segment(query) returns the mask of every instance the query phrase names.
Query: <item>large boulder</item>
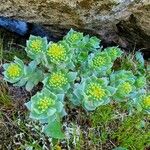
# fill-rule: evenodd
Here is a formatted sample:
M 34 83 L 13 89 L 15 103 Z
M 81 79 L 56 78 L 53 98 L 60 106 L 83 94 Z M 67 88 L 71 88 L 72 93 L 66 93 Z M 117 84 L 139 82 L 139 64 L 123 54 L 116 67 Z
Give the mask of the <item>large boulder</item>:
M 110 43 L 115 43 L 121 45 L 122 47 L 139 48 L 146 48 L 146 49 L 150 48 L 150 0 L 1 0 L 0 11 L 0 16 L 10 17 L 12 18 L 24 20 L 30 22 L 38 23 L 42 24 L 49 29 L 58 33 L 56 34 L 62 33 L 67 30 L 71 28 L 71 27 L 79 30 L 97 35 L 99 35 L 105 42 Z

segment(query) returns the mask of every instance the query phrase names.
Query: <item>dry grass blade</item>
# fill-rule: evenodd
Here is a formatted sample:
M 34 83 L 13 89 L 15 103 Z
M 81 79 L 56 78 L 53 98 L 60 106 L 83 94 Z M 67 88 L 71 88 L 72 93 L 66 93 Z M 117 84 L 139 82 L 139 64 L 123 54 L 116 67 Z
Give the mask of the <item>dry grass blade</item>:
M 8 86 L 6 82 L 2 81 L 0 81 L 0 105 L 3 105 L 5 107 L 12 107 L 13 105 L 12 100 L 11 102 L 11 98 L 8 92 Z

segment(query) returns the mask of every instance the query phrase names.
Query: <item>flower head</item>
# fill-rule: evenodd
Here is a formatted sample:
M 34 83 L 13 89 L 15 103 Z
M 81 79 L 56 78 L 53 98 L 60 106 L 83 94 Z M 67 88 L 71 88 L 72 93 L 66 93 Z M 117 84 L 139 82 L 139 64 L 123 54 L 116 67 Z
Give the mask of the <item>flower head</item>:
M 32 51 L 36 53 L 43 51 L 42 50 L 42 41 L 39 39 L 35 39 L 31 41 L 29 45 Z
M 54 43 L 53 43 L 48 47 L 47 54 L 51 60 L 52 62 L 56 62 L 65 61 L 67 57 L 67 52 L 64 46 L 60 44 Z
M 46 97 L 42 97 L 37 103 L 37 104 L 39 111 L 44 112 L 45 111 L 49 108 L 55 105 L 55 100 L 54 100 L 51 98 L 44 96 Z
M 104 64 L 105 66 L 106 61 L 107 63 L 107 58 L 104 56 L 99 55 L 95 57 L 94 56 L 93 63 L 93 64 L 95 68 L 102 67 Z
M 119 91 L 120 90 L 121 90 L 127 94 L 129 94 L 132 90 L 132 85 L 128 82 L 124 82 L 120 87 Z
M 76 105 L 83 104 L 83 107 L 88 110 L 95 110 L 98 106 L 106 104 L 110 102 L 110 96 L 114 94 L 115 90 L 115 88 L 108 86 L 108 82 L 107 78 L 98 78 L 94 76 L 92 76 L 90 77 L 82 80 L 80 84 L 76 84 L 75 87 L 74 91 L 74 95 L 70 98 L 72 102 Z
M 114 100 L 121 100 L 121 101 L 125 99 L 126 98 L 130 97 L 131 92 L 135 89 L 132 83 L 125 81 L 121 83 L 117 86 L 117 90 L 114 96 Z
M 109 56 L 108 57 L 107 53 L 101 52 L 96 54 L 95 54 L 93 58 L 92 59 L 92 64 L 93 68 L 98 69 L 105 67 L 107 68 L 110 64 L 111 66 L 111 60 Z
M 48 122 L 48 118 L 53 117 L 51 118 L 55 117 L 55 114 L 58 113 L 59 113 L 63 110 L 63 106 L 62 102 L 64 97 L 63 95 L 60 96 L 56 95 L 47 89 L 45 88 L 40 92 L 39 92 L 35 95 L 33 96 L 29 102 L 25 104 L 30 111 L 30 117 L 34 119 L 36 119 L 42 122 L 42 121 L 47 122 Z
M 76 44 L 80 42 L 81 42 L 81 41 L 83 37 L 83 33 L 78 32 L 73 30 L 72 28 L 65 37 L 64 39 L 71 45 L 69 46 L 74 46 L 74 44 Z
M 150 95 L 146 95 L 148 96 L 144 96 L 143 99 L 143 103 L 146 108 L 150 108 Z
M 8 76 L 8 77 L 12 78 L 16 78 L 21 76 L 22 75 L 22 71 L 21 67 L 17 64 L 13 63 L 11 63 L 8 67 L 6 71 L 6 73 Z
M 55 72 L 53 73 L 52 73 L 48 81 L 49 85 L 55 88 L 59 88 L 67 84 L 68 82 L 68 80 L 65 74 L 61 72 Z
M 70 87 L 71 83 L 72 85 L 73 83 L 76 78 L 77 73 L 76 72 L 72 72 L 61 70 L 57 71 L 56 71 L 48 75 L 43 82 L 44 83 L 44 87 L 45 86 L 53 92 L 56 93 L 66 93 Z
M 114 96 L 114 100 L 117 100 L 121 101 L 127 99 L 125 98 L 130 98 L 130 97 L 133 93 L 133 92 L 135 89 L 134 82 L 135 84 L 135 77 L 131 71 L 130 71 L 120 70 L 122 71 L 117 71 L 111 74 L 110 79 L 111 82 L 110 82 L 112 86 L 118 87 L 117 88 L 117 90 Z
M 77 33 L 73 33 L 70 37 L 70 41 L 73 42 L 75 42 L 79 40 L 79 34 Z
M 28 39 L 27 44 L 26 49 L 25 49 L 29 57 L 33 59 L 40 57 L 40 56 L 42 53 L 42 52 L 46 51 L 47 41 L 47 39 L 46 38 L 42 38 L 38 36 L 33 36 L 32 34 L 29 38 L 29 41 Z
M 106 95 L 105 90 L 101 87 L 102 86 L 97 83 L 93 83 L 95 82 L 91 83 L 87 86 L 86 93 L 88 96 L 95 100 L 101 100 L 105 95 L 105 93 Z
M 89 67 L 90 69 L 94 70 L 94 72 L 98 73 L 100 76 L 100 74 L 104 74 L 111 68 L 113 64 L 112 65 L 110 57 L 106 54 L 108 53 L 102 52 L 98 52 L 94 54 L 90 54 L 92 55 L 90 56 L 88 61 Z
M 24 73 L 24 63 L 19 58 L 15 57 L 14 60 L 14 62 L 12 63 L 7 63 L 3 65 L 4 70 L 3 75 L 4 73 L 4 80 L 11 82 L 9 83 L 13 83 L 17 82 L 23 77 Z

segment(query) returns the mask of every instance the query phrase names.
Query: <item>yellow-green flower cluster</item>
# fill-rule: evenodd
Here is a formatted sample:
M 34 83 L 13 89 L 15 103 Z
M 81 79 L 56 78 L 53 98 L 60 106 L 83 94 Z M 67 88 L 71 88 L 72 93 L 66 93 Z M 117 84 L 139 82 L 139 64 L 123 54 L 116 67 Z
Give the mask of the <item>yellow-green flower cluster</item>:
M 105 91 L 99 84 L 95 83 L 90 83 L 87 88 L 86 93 L 88 96 L 95 100 L 100 100 L 106 95 Z
M 7 63 L 3 64 L 4 72 L 3 71 L 4 76 L 4 80 L 5 80 L 11 83 L 15 83 L 19 81 L 24 75 L 24 65 L 23 61 L 16 57 L 14 57 L 14 62 L 10 63 Z
M 101 74 L 105 74 L 107 70 L 108 71 L 112 66 L 111 58 L 106 54 L 108 53 L 104 52 L 98 52 L 95 54 L 91 54 L 91 58 L 90 56 L 88 63 L 89 61 L 89 65 L 90 69 L 94 70 L 93 69 L 98 73 Z
M 130 82 L 126 81 L 124 81 L 124 82 L 119 84 L 117 88 L 117 90 L 114 96 L 114 99 L 117 100 L 123 100 L 127 97 L 129 97 L 132 92 L 134 87 Z
M 132 85 L 128 82 L 124 82 L 121 86 L 119 90 L 126 93 L 127 94 L 129 94 L 132 90 Z
M 30 45 L 31 50 L 36 53 L 38 53 L 42 51 L 42 46 L 43 48 L 42 42 L 43 41 L 39 39 L 35 39 L 31 41 L 29 47 Z
M 47 47 L 47 39 L 46 37 L 42 38 L 39 36 L 35 36 L 31 35 L 29 38 L 29 40 L 27 40 L 27 45 L 25 49 L 28 55 L 31 59 L 37 59 L 40 63 L 42 57 L 43 60 L 43 52 L 45 52 Z
M 150 108 L 150 95 L 146 96 L 144 96 L 143 101 L 144 107 L 149 108 Z
M 68 33 L 64 38 L 67 42 L 68 43 L 69 43 L 71 47 L 75 47 L 73 46 L 78 47 L 81 45 L 78 45 L 81 41 L 83 38 L 83 33 L 77 32 L 72 29 L 68 32 Z
M 73 42 L 75 42 L 80 38 L 78 33 L 73 33 L 70 37 L 70 41 Z
M 48 123 L 49 119 L 55 119 L 56 115 L 60 114 L 62 112 L 63 108 L 63 103 L 62 103 L 64 96 L 63 94 L 57 95 L 51 92 L 49 89 L 45 88 L 41 90 L 43 91 L 37 93 L 36 95 L 32 96 L 30 101 L 25 104 L 30 111 L 30 118 L 38 120 L 43 123 Z
M 68 83 L 68 80 L 65 74 L 61 72 L 54 72 L 56 73 L 52 73 L 48 81 L 49 85 L 55 88 L 60 88 Z
M 86 78 L 82 79 L 81 82 L 82 83 L 77 83 L 75 86 L 75 90 L 73 92 L 74 95 L 71 97 L 70 97 L 72 102 L 76 105 L 82 104 L 85 109 L 89 111 L 95 110 L 95 109 L 101 105 L 104 105 L 109 103 L 110 101 L 110 96 L 112 96 L 116 90 L 116 89 L 110 86 L 108 86 L 108 79 L 106 78 L 97 78 L 97 77 L 93 75 L 93 76 Z
M 55 101 L 52 99 L 48 97 L 44 97 L 40 99 L 37 103 L 38 109 L 42 112 L 46 111 L 46 110 L 52 106 L 56 105 L 55 104 Z
M 127 99 L 125 98 L 131 98 L 135 89 L 134 83 L 135 85 L 135 79 L 136 79 L 132 72 L 131 71 L 121 70 L 119 71 L 115 71 L 117 72 L 112 73 L 110 77 L 111 85 L 117 88 L 117 90 L 113 97 L 116 100 L 123 101 Z
M 99 56 L 94 57 L 93 60 L 93 64 L 95 68 L 101 67 L 101 66 L 105 65 L 105 64 L 107 60 L 105 56 L 97 55 Z
M 61 62 L 59 61 L 64 61 L 65 60 L 67 56 L 67 52 L 64 46 L 60 44 L 54 43 L 53 43 L 48 47 L 47 54 L 50 58 L 52 60 L 50 61 Z
M 8 67 L 6 71 L 7 75 L 11 78 L 16 78 L 20 76 L 21 75 L 21 71 L 22 71 L 20 66 L 18 64 L 12 63 L 8 66 Z

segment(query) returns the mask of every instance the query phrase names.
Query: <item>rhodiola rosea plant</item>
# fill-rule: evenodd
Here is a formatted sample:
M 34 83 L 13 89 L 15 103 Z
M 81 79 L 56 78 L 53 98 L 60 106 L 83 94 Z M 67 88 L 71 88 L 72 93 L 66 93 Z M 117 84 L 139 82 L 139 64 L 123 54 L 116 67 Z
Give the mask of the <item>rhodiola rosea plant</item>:
M 37 120 L 42 124 L 44 133 L 49 137 L 61 139 L 65 138 L 62 128 L 62 117 L 66 115 L 65 106 L 67 100 L 75 106 L 82 106 L 87 111 L 93 111 L 101 105 L 107 105 L 113 103 L 119 103 L 123 101 L 127 103 L 130 112 L 137 111 L 145 111 L 146 113 L 150 113 L 150 93 L 148 93 L 148 87 L 146 83 L 147 76 L 138 71 L 135 72 L 127 70 L 117 69 L 117 72 L 114 68 L 115 61 L 123 56 L 124 52 L 118 47 L 113 47 L 103 48 L 100 43 L 101 41 L 95 36 L 91 37 L 82 33 L 75 31 L 72 28 L 63 39 L 56 43 L 52 41 L 48 42 L 46 38 L 31 35 L 27 42 L 25 50 L 31 62 L 25 65 L 23 61 L 16 57 L 14 58 L 14 62 L 3 64 L 4 72 L 4 80 L 5 80 L 11 83 L 15 86 L 25 86 L 27 91 L 31 91 L 39 82 L 43 83 L 43 89 L 35 94 L 25 105 L 30 112 L 30 118 Z M 144 66 L 143 57 L 138 51 L 136 55 L 141 71 Z

